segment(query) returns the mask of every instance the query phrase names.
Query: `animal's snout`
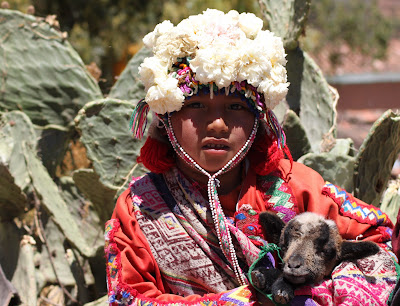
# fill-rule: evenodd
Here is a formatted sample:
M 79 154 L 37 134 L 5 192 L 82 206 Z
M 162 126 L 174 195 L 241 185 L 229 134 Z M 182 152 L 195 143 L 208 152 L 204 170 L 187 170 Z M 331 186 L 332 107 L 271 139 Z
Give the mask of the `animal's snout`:
M 304 264 L 304 260 L 303 257 L 297 254 L 290 257 L 287 263 L 289 268 L 292 269 L 297 269 L 301 268 Z

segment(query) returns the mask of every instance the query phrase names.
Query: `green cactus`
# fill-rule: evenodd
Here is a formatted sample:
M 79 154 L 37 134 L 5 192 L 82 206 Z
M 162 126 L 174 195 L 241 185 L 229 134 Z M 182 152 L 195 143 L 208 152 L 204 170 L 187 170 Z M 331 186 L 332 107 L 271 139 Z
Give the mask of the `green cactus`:
M 268 23 L 270 30 L 279 36 L 283 38 L 284 43 L 286 50 L 294 50 L 298 45 L 298 38 L 304 31 L 305 26 L 310 9 L 311 0 L 286 0 L 282 1 L 268 0 L 259 0 L 259 3 L 264 16 Z
M 322 73 L 316 64 L 306 53 L 299 49 L 288 52 L 288 62 L 287 66 L 290 85 L 287 100 L 291 109 L 297 113 L 303 126 L 312 148 L 312 152 L 316 153 L 321 152 L 321 148 L 324 138 L 329 137 L 335 137 L 336 119 L 336 105 L 338 96 L 335 90 L 329 86 Z
M 27 198 L 25 193 L 29 188 L 30 181 L 26 165 L 22 153 L 22 142 L 35 146 L 36 142 L 36 135 L 32 125 L 28 117 L 23 112 L 14 111 L 7 113 L 0 113 L 0 203 L 0 220 L 10 220 L 24 213 L 28 209 Z
M 40 254 L 36 274 L 40 275 L 40 280 L 38 290 L 41 290 L 47 283 L 57 283 L 57 277 L 64 286 L 73 286 L 75 283 L 74 277 L 72 273 L 66 257 L 64 245 L 65 239 L 63 232 L 60 230 L 51 218 L 46 223 L 42 235 L 45 235 L 50 252 L 48 252 L 46 247 L 43 244 Z M 54 264 L 54 270 L 52 269 Z
M 387 110 L 373 125 L 367 137 L 361 146 L 357 155 L 356 160 L 354 176 L 354 192 L 355 196 L 368 203 L 379 206 L 381 196 L 386 187 L 388 181 L 390 177 L 390 173 L 396 159 L 400 151 L 400 114 L 396 114 L 391 110 Z
M 37 300 L 38 292 L 36 284 L 35 270 L 34 249 L 35 240 L 31 236 L 25 235 L 22 239 L 20 243 L 21 246 L 18 258 L 18 262 L 17 267 L 11 281 L 17 290 L 22 303 L 24 305 L 37 306 Z
M 55 169 L 61 162 L 65 154 L 66 147 L 70 140 L 73 127 L 71 123 L 79 110 L 88 102 L 102 97 L 101 91 L 95 80 L 91 77 L 81 59 L 65 38 L 65 34 L 51 26 L 51 22 L 44 19 L 10 10 L 0 9 L 0 65 L 1 69 L 0 86 L 0 111 L 6 111 L 19 110 L 24 112 L 39 129 L 38 133 L 40 140 L 38 144 L 40 155 L 51 176 L 55 177 Z
M 287 144 L 291 152 L 292 156 L 294 160 L 298 160 L 302 156 L 306 154 L 311 152 L 311 146 L 308 139 L 305 131 L 302 125 L 298 116 L 291 110 L 287 110 L 286 117 L 284 121 L 283 128 L 287 137 Z
M 36 131 L 38 135 L 38 155 L 42 161 L 43 164 L 47 169 L 51 177 L 55 177 L 55 175 L 57 168 L 62 162 L 64 158 L 69 142 L 72 137 L 73 131 L 67 128 L 54 125 L 50 125 L 43 127 L 37 127 Z
M 100 182 L 109 189 L 114 189 L 119 187 L 124 184 L 127 179 L 131 179 L 128 175 L 140 175 L 144 173 L 144 168 L 138 166 L 132 174 L 130 171 L 136 164 L 136 160 L 143 142 L 133 138 L 129 128 L 130 117 L 134 108 L 134 104 L 124 101 L 108 98 L 89 103 L 81 110 L 75 120 L 76 126 L 81 134 L 81 141 L 87 149 L 87 156 L 93 163 L 94 170 L 100 177 Z
M 400 178 L 396 179 L 398 180 L 391 180 L 388 185 L 388 187 L 385 191 L 382 198 L 382 202 L 380 207 L 389 217 L 392 221 L 394 225 L 395 224 L 397 220 L 397 216 L 399 212 L 400 204 Z
M 79 169 L 73 172 L 73 179 L 77 187 L 85 196 L 88 199 L 93 203 L 93 207 L 96 213 L 100 220 L 99 223 L 104 224 L 110 217 L 112 213 L 113 209 L 115 205 L 115 197 L 117 193 L 117 188 L 110 188 L 102 184 L 99 180 L 99 175 L 92 170 L 94 169 Z
M 65 39 L 62 33 L 56 30 L 45 20 L 10 10 L 0 9 L 0 65 L 1 69 L 0 88 L 0 110 L 20 110 L 29 116 L 35 125 L 45 126 L 51 124 L 66 126 L 71 122 L 80 108 L 86 103 L 101 97 L 101 92 L 95 80 L 91 77 L 77 53 Z
M 144 58 L 151 56 L 152 53 L 150 49 L 143 47 L 135 55 L 129 62 L 127 66 L 122 73 L 112 88 L 108 97 L 123 100 L 127 100 L 132 102 L 135 104 L 140 100 L 145 97 L 145 93 L 143 84 L 139 81 L 138 69 L 139 65 L 143 62 Z
M 283 38 L 284 44 L 287 54 L 287 62 L 288 80 L 290 83 L 289 91 L 287 97 L 287 101 L 290 107 L 298 116 L 308 139 L 302 143 L 307 147 L 301 148 L 297 148 L 296 157 L 300 152 L 309 152 L 308 143 L 311 145 L 312 152 L 316 153 L 320 152 L 324 137 L 335 137 L 336 117 L 336 111 L 335 109 L 338 96 L 336 92 L 329 86 L 319 68 L 309 56 L 298 47 L 298 41 L 299 37 L 303 32 L 310 9 L 311 0 L 287 0 L 283 1 L 263 0 L 258 0 L 264 17 L 267 21 L 270 30 L 279 36 Z
M 350 193 L 353 189 L 353 183 L 352 179 L 354 168 L 354 158 L 350 156 L 346 155 L 336 155 L 329 153 L 308 153 L 300 158 L 298 161 L 320 173 L 323 178 L 327 181 L 346 189 Z
M 87 243 L 80 233 L 78 226 L 68 210 L 67 205 L 60 194 L 57 186 L 51 178 L 46 169 L 37 157 L 33 148 L 26 143 L 22 143 L 22 153 L 25 159 L 32 186 L 36 193 L 41 199 L 42 204 L 50 214 L 57 225 L 62 231 L 69 242 L 72 245 L 77 249 L 86 257 L 90 257 L 94 255 L 95 251 L 87 245 Z
M 345 139 L 336 139 L 335 142 L 334 147 L 328 152 L 335 155 L 344 155 L 353 156 L 354 158 L 356 150 L 354 146 L 354 142 L 352 139 L 349 138 Z

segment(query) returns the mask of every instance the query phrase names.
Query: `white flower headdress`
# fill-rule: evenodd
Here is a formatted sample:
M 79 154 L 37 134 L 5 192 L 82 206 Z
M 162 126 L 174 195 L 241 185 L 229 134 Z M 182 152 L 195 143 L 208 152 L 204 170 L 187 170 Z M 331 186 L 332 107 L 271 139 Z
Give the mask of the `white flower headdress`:
M 263 21 L 251 13 L 239 13 L 233 10 L 226 14 L 214 9 L 209 9 L 201 14 L 188 17 L 175 26 L 168 20 L 157 25 L 153 31 L 145 36 L 143 40 L 144 44 L 153 51 L 153 56 L 145 59 L 139 68 L 140 78 L 145 87 L 146 97 L 138 104 L 132 117 L 133 130 L 136 137 L 142 138 L 146 124 L 146 115 L 149 109 L 160 115 L 180 110 L 186 97 L 197 94 L 199 87 L 206 86 L 210 87 L 210 94 L 217 90 L 225 88 L 227 94 L 237 90 L 248 99 L 254 102 L 254 108 L 261 113 L 270 111 L 285 98 L 288 90 L 285 53 L 281 39 L 268 30 L 262 30 Z

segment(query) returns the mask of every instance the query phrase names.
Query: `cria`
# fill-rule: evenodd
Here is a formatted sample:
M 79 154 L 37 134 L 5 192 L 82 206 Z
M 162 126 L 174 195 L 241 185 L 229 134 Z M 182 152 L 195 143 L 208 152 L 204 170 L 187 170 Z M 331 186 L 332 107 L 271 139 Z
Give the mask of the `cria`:
M 275 214 L 268 212 L 264 212 L 260 214 L 259 222 L 268 237 L 281 248 L 282 264 L 281 269 L 268 269 L 264 267 L 257 267 L 252 272 L 252 279 L 255 286 L 267 293 L 272 293 L 274 300 L 279 303 L 285 304 L 294 298 L 294 288 L 307 284 L 312 284 L 320 281 L 331 273 L 333 269 L 339 262 L 355 260 L 375 254 L 380 250 L 376 243 L 368 241 L 349 241 L 343 240 L 334 221 L 326 219 L 320 215 L 314 213 L 308 212 L 298 215 L 286 224 Z

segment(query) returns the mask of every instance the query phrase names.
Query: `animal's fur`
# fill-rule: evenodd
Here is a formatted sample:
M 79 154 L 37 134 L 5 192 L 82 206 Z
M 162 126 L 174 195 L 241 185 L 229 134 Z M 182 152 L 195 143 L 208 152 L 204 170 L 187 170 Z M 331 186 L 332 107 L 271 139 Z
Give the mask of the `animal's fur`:
M 379 251 L 379 247 L 375 243 L 368 241 L 363 241 L 359 242 L 343 240 L 334 221 L 328 220 L 317 214 L 308 212 L 298 215 L 286 224 L 276 215 L 270 212 L 264 212 L 260 214 L 259 222 L 270 242 L 278 244 L 281 249 L 281 254 L 283 262 L 282 267 L 279 271 L 275 269 L 267 269 L 263 267 L 258 267 L 252 271 L 252 278 L 255 286 L 267 292 L 272 292 L 275 301 L 284 304 L 290 301 L 294 296 L 294 288 L 306 284 L 310 284 L 321 281 L 326 276 L 330 275 L 333 269 L 340 261 L 348 260 L 354 260 L 375 254 Z

